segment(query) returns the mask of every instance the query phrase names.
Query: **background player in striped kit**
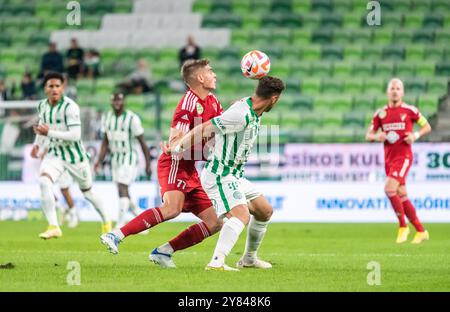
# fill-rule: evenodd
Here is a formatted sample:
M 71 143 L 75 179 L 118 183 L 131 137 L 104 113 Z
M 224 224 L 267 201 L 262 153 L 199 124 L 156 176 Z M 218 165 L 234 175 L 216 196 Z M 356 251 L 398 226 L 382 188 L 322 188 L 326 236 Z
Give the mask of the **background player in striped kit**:
M 69 189 L 73 183 L 73 179 L 67 171 L 64 171 L 59 178 L 57 182 L 60 188 L 61 193 L 63 196 L 68 206 L 67 209 L 55 196 L 56 206 L 60 213 L 60 217 L 59 224 L 62 226 L 66 220 L 69 228 L 75 228 L 79 224 L 79 220 L 77 212 L 75 208 L 73 199 Z M 48 152 L 49 138 L 41 136 L 42 142 L 37 142 L 38 146 L 39 154 L 34 154 L 36 151 L 36 149 L 32 149 L 31 157 L 38 158 L 42 161 L 47 153 Z
M 423 136 L 431 132 L 431 127 L 427 120 L 419 111 L 416 107 L 407 104 L 403 102 L 404 90 L 403 82 L 398 78 L 394 78 L 388 83 L 387 93 L 389 100 L 388 104 L 376 112 L 366 135 L 367 141 L 378 141 L 384 143 L 385 166 L 386 176 L 385 192 L 390 201 L 399 221 L 399 228 L 396 242 L 401 243 L 405 242 L 409 234 L 409 228 L 406 223 L 405 218 L 405 214 L 417 231 L 412 243 L 417 244 L 429 239 L 429 233 L 425 230 L 416 214 L 415 208 L 407 196 L 406 185 L 406 178 L 413 161 L 413 156 L 411 144 Z M 422 128 L 419 131 L 413 132 L 415 122 Z
M 124 107 L 124 97 L 122 93 L 114 93 L 111 98 L 112 110 L 103 114 L 101 124 L 101 130 L 104 135 L 98 160 L 95 165 L 96 172 L 102 165 L 109 148 L 111 154 L 112 176 L 113 181 L 117 184 L 119 196 L 119 209 L 117 222 L 115 228 L 121 228 L 126 222 L 125 218 L 129 208 L 136 217 L 141 212 L 130 198 L 129 191 L 129 185 L 135 180 L 137 173 L 138 156 L 135 141 L 138 141 L 145 157 L 145 169 L 147 176 L 151 176 L 150 152 L 145 142 L 144 133 L 139 116 Z
M 57 181 L 63 172 L 67 171 L 78 184 L 84 196 L 94 207 L 100 215 L 102 222 L 102 232 L 108 232 L 111 228 L 111 221 L 97 196 L 91 191 L 92 185 L 92 175 L 88 156 L 81 141 L 81 127 L 80 110 L 77 104 L 70 98 L 63 96 L 64 86 L 64 77 L 58 73 L 48 73 L 43 81 L 47 99 L 40 101 L 38 105 L 39 124 L 33 127 L 37 136 L 35 142 L 39 141 L 41 135 L 50 138 L 49 149 L 40 167 L 40 175 L 39 180 L 41 192 L 41 200 L 43 209 L 49 224 L 49 228 L 38 236 L 44 239 L 62 236 L 62 232 L 58 224 L 55 206 L 55 199 L 52 191 L 53 183 Z M 32 153 L 37 154 L 39 150 L 39 144 L 34 144 Z

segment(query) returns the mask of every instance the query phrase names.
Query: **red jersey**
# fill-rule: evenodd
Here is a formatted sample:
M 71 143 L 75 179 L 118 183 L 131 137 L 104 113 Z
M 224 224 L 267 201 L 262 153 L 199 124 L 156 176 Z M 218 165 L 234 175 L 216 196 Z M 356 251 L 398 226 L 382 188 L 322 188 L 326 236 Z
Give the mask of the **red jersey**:
M 385 162 L 391 162 L 400 158 L 409 158 L 412 162 L 412 152 L 411 145 L 404 141 L 407 132 L 413 132 L 414 124 L 416 122 L 420 119 L 421 114 L 416 107 L 403 103 L 402 103 L 397 107 L 392 107 L 386 106 L 376 112 L 372 120 L 371 128 L 374 132 L 381 128 L 383 132 L 386 132 L 387 139 L 384 143 Z
M 223 110 L 217 98 L 211 93 L 203 100 L 198 97 L 190 88 L 181 99 L 175 111 L 172 121 L 171 127 L 181 130 L 186 133 L 198 125 L 222 114 Z M 195 160 L 206 160 L 203 154 L 203 149 L 205 141 L 191 148 L 191 160 L 182 159 L 178 161 L 177 167 L 183 168 L 191 172 L 195 169 Z M 159 166 L 172 166 L 172 157 L 163 153 L 159 159 Z

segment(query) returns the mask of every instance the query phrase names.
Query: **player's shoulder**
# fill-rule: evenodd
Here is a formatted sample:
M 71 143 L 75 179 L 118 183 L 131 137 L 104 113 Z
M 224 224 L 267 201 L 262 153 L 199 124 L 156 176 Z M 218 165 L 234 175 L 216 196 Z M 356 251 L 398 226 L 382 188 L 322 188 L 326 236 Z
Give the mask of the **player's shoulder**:
M 177 110 L 185 110 L 190 112 L 194 112 L 196 105 L 198 101 L 198 97 L 195 93 L 190 90 L 189 89 L 181 99 L 178 104 Z
M 67 105 L 67 108 L 70 109 L 79 109 L 79 105 L 76 102 L 76 101 L 66 96 L 64 96 L 62 100 L 63 100 L 63 105 Z
M 412 105 L 406 103 L 402 103 L 401 106 L 401 108 L 411 112 L 414 114 L 418 114 L 419 112 L 418 108 Z
M 216 96 L 216 95 L 211 92 L 209 92 L 208 96 L 212 101 L 216 101 L 215 102 L 220 104 L 220 102 Z

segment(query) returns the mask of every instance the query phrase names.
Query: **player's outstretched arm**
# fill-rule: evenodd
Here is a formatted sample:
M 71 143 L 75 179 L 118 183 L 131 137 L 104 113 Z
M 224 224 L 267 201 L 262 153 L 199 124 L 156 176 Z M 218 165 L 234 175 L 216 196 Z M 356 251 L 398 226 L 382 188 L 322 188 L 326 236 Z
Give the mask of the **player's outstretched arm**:
M 36 134 L 66 141 L 79 141 L 81 138 L 81 129 L 80 125 L 76 125 L 69 127 L 69 130 L 67 131 L 50 130 L 49 125 L 45 124 L 41 124 L 43 125 L 34 126 L 34 131 Z
M 209 120 L 195 127 L 185 135 L 177 141 L 174 142 L 174 149 L 170 148 L 171 151 L 175 153 L 181 153 L 191 147 L 196 142 L 201 142 L 205 138 L 209 138 L 212 134 L 215 128 L 211 121 Z

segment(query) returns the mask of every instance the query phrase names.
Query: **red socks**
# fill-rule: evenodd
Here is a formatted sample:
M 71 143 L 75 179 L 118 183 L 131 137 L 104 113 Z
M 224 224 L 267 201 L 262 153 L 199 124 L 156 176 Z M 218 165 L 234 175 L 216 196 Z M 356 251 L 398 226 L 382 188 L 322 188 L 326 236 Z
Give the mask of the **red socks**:
M 207 226 L 204 222 L 202 222 L 191 226 L 182 232 L 176 237 L 169 242 L 174 251 L 181 250 L 189 247 L 199 243 L 209 236 L 212 235 L 211 234 Z
M 400 227 L 406 227 L 407 225 L 405 219 L 405 213 L 402 202 L 400 198 L 395 191 L 393 192 L 388 192 L 386 193 L 396 214 L 398 218 Z
M 156 208 L 148 209 L 133 219 L 120 229 L 124 236 L 126 237 L 130 235 L 139 233 L 164 221 L 164 218 L 159 207 Z
M 401 197 L 401 200 L 403 205 L 404 211 L 407 217 L 410 222 L 415 228 L 417 232 L 424 232 L 425 230 L 418 218 L 416 214 L 415 208 L 411 202 L 408 198 L 409 197 L 403 196 L 405 197 Z

